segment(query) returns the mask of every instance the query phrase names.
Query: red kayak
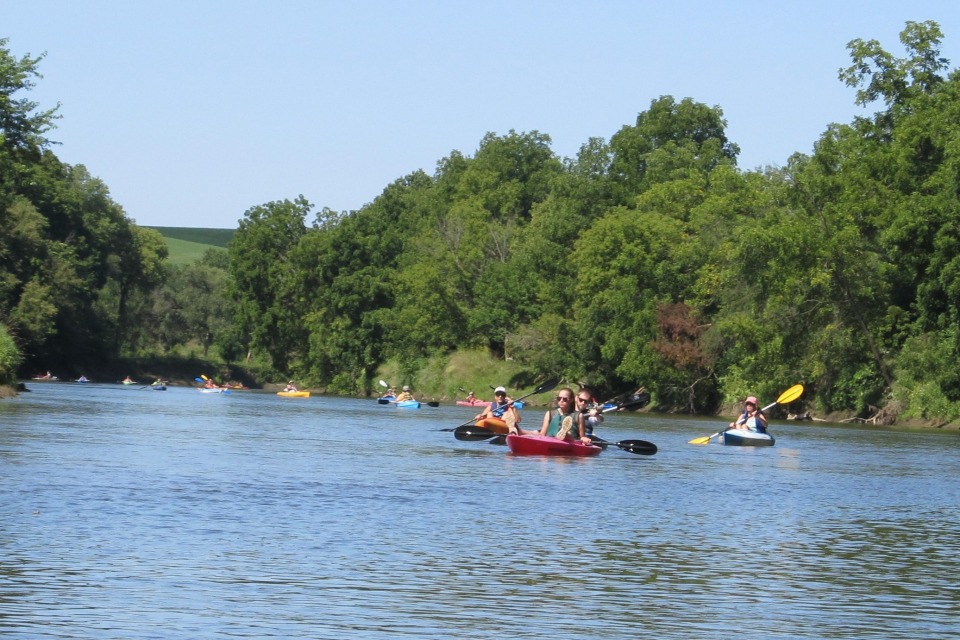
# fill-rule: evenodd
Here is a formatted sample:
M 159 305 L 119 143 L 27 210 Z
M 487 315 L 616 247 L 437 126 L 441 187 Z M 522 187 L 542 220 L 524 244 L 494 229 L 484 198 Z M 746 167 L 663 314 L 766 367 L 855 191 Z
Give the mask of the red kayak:
M 512 454 L 519 455 L 566 456 L 596 456 L 604 449 L 595 445 L 589 445 L 576 441 L 560 440 L 554 437 L 530 434 L 510 435 L 506 437 L 507 444 Z

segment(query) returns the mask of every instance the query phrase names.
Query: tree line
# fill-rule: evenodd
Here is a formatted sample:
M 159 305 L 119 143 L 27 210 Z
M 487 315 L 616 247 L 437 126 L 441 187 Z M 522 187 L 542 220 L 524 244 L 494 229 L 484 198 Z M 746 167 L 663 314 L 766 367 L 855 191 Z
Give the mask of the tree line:
M 343 393 L 371 392 L 384 362 L 393 362 L 411 379 L 427 360 L 465 349 L 482 349 L 520 364 L 535 375 L 562 375 L 613 392 L 645 385 L 659 406 L 703 414 L 750 394 L 775 398 L 785 387 L 803 381 L 815 409 L 952 421 L 960 415 L 960 376 L 953 365 L 960 350 L 960 207 L 960 99 L 960 76 L 940 54 L 941 30 L 935 22 L 908 22 L 900 35 L 906 57 L 896 58 L 871 39 L 849 42 L 850 64 L 838 72 L 859 105 L 878 109 L 871 115 L 827 127 L 810 154 L 793 154 L 784 166 L 742 171 L 720 107 L 663 95 L 608 139 L 589 139 L 574 158 L 557 158 L 548 135 L 537 131 L 485 135 L 472 157 L 453 150 L 430 174 L 420 169 L 388 185 L 371 203 L 356 211 L 318 210 L 302 197 L 256 205 L 244 213 L 228 250 L 183 269 L 167 266 L 160 234 L 133 226 L 97 179 L 57 161 L 44 137 L 56 115 L 25 101 L 0 102 L 3 121 L 0 316 L 28 364 L 200 344 L 227 359 L 258 358 L 272 371 Z M 2 48 L 0 66 L 7 88 L 24 89 L 40 59 L 14 58 Z

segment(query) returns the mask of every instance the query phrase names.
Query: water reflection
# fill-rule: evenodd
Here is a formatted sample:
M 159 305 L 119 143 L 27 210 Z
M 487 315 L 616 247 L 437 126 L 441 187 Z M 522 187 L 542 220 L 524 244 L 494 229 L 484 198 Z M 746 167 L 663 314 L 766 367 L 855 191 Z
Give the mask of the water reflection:
M 510 457 L 503 447 L 457 441 L 441 430 L 470 418 L 470 408 L 444 407 L 407 411 L 363 401 L 328 398 L 293 400 L 251 392 L 210 396 L 183 389 L 140 393 L 116 386 L 44 385 L 29 396 L 0 405 L 0 633 L 21 637 L 140 638 L 192 637 L 427 638 L 628 638 L 653 634 L 660 638 L 943 638 L 956 636 L 960 570 L 956 475 L 960 468 L 960 440 L 944 435 L 777 425 L 778 446 L 764 450 L 687 445 L 690 438 L 717 430 L 717 422 L 612 415 L 604 436 L 653 440 L 661 451 L 652 458 L 611 450 L 589 461 Z

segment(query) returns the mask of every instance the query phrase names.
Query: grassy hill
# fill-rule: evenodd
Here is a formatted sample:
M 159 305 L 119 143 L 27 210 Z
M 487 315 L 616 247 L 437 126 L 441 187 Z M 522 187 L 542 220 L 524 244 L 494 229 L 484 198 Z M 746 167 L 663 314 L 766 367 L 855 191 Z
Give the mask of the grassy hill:
M 158 231 L 166 239 L 169 250 L 169 263 L 179 265 L 190 264 L 200 259 L 206 251 L 212 248 L 225 250 L 235 231 L 234 229 L 193 228 L 177 227 L 154 227 L 148 227 Z
M 149 228 L 159 231 L 165 238 L 172 239 L 176 239 L 199 244 L 217 246 L 225 249 L 235 232 L 235 229 L 196 228 L 174 227 L 166 227 L 154 226 Z

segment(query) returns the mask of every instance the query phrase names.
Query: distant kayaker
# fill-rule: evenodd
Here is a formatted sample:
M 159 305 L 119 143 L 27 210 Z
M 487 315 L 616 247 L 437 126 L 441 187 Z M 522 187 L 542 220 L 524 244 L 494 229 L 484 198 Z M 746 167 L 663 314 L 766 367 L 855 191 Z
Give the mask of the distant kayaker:
M 470 391 L 467 395 L 465 399 L 465 401 L 471 403 L 471 404 L 475 404 L 479 403 L 479 401 L 476 397 L 474 393 L 475 392 Z
M 481 420 L 495 418 L 502 420 L 507 426 L 510 434 L 519 434 L 521 431 L 518 425 L 521 420 L 519 413 L 513 405 L 513 401 L 507 395 L 505 387 L 497 386 L 494 392 L 494 401 L 488 404 L 485 410 L 474 419 Z
M 415 399 L 414 395 L 412 394 L 410 386 L 404 385 L 400 394 L 396 396 L 395 400 L 397 403 L 409 401 L 414 401 Z
M 284 389 L 285 392 L 294 392 L 299 391 L 297 387 L 294 383 L 294 381 L 290 380 L 287 384 Z
M 596 401 L 592 394 L 587 388 L 583 388 L 577 395 L 576 402 L 576 409 L 584 415 L 586 436 L 591 436 L 595 428 L 603 422 L 604 418 L 601 409 L 596 405 Z
M 741 428 L 760 433 L 766 433 L 768 421 L 766 417 L 758 406 L 758 401 L 756 397 L 750 396 L 744 401 L 745 408 L 741 416 L 736 421 L 729 423 L 729 428 Z
M 575 395 L 570 388 L 564 388 L 559 391 L 557 398 L 558 408 L 549 410 L 545 413 L 539 435 L 552 436 L 562 440 L 579 440 L 587 445 L 593 441 L 586 434 L 584 415 L 575 409 Z

